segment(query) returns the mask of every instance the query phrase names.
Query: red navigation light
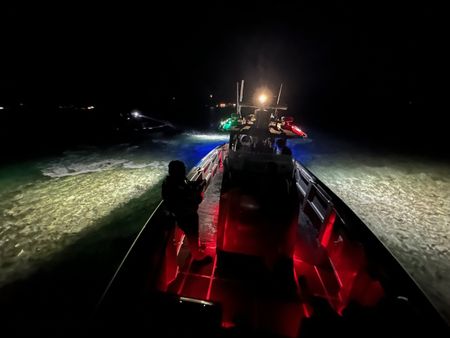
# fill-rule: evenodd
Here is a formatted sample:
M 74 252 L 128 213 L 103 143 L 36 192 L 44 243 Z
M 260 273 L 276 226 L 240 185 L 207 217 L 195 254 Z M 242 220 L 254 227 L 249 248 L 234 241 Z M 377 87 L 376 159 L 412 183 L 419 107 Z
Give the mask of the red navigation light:
M 292 116 L 285 116 L 281 117 L 281 128 L 287 130 L 288 130 L 299 136 L 303 137 L 307 137 L 307 134 L 300 129 L 300 127 L 293 125 L 294 119 Z
M 284 116 L 281 118 L 281 122 L 282 121 L 284 125 L 290 125 L 294 122 L 294 118 L 291 116 Z
M 302 131 L 298 126 L 293 125 L 291 128 L 291 131 L 297 135 L 304 137 L 305 137 L 308 135 Z

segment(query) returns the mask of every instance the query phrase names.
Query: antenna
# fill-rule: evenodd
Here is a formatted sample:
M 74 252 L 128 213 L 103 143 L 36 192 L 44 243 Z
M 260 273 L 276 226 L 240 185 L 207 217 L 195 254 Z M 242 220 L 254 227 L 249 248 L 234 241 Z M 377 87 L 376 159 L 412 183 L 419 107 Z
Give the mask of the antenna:
M 283 85 L 283 83 L 281 83 L 278 96 L 277 101 L 277 105 L 278 107 L 280 101 Z
M 236 110 L 237 114 L 241 115 L 240 114 L 240 110 L 239 93 L 239 82 L 236 82 Z
M 281 83 L 277 99 L 276 106 L 277 107 L 278 107 L 280 100 L 282 91 L 283 83 Z M 278 112 L 277 108 L 275 108 L 274 116 L 277 117 L 277 112 Z
M 241 105 L 243 98 L 243 92 L 244 84 L 244 80 L 241 80 L 240 92 L 240 96 L 239 93 L 239 83 L 237 83 L 238 91 L 238 96 L 239 96 L 237 105 L 238 109 L 238 113 L 241 117 Z

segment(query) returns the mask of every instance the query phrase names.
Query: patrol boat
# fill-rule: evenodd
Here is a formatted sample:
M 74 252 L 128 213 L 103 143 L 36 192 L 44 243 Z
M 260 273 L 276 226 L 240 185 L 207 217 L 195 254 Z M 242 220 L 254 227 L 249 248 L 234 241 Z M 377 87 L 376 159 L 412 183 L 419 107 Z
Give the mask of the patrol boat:
M 120 333 L 128 335 L 218 337 L 314 337 L 325 335 L 352 337 L 371 336 L 403 337 L 414 334 L 448 333 L 448 326 L 420 288 L 386 247 L 352 211 L 305 166 L 288 155 L 278 154 L 273 147 L 275 139 L 304 138 L 308 136 L 286 114 L 287 107 L 280 106 L 281 87 L 273 105 L 269 100 L 273 97 L 266 92 L 258 93 L 256 104 L 243 104 L 243 82 L 237 84 L 237 111 L 221 128 L 230 134 L 229 142 L 214 149 L 188 173 L 190 181 L 205 181 L 204 199 L 199 207 L 200 233 L 206 253 L 213 257 L 213 263 L 199 264 L 192 260 L 181 231 L 176 228 L 173 218 L 161 202 L 141 230 L 107 287 L 98 305 L 93 326 L 100 333 Z

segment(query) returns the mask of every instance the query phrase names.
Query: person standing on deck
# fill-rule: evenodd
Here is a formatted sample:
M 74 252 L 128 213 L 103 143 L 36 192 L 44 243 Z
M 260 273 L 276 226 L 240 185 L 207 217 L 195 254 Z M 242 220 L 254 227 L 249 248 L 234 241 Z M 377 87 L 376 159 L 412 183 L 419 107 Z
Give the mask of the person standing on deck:
M 276 153 L 279 154 L 283 155 L 287 155 L 292 156 L 292 152 L 290 148 L 288 147 L 286 143 L 286 139 L 282 138 L 281 138 L 276 141 L 277 148 Z
M 190 182 L 186 177 L 186 168 L 184 162 L 177 160 L 169 162 L 169 174 L 164 180 L 162 187 L 162 197 L 165 201 L 168 208 L 174 215 L 178 226 L 185 234 L 187 238 L 192 257 L 197 262 L 206 262 L 211 260 L 211 256 L 206 255 L 200 250 L 199 239 L 199 224 L 198 207 L 202 200 L 201 187 L 198 183 Z

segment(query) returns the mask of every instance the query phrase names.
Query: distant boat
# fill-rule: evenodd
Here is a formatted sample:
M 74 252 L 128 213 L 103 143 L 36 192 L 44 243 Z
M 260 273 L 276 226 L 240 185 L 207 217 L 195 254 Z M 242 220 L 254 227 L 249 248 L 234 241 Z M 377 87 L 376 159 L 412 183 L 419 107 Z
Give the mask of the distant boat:
M 306 137 L 306 133 L 292 130 L 293 119 L 277 115 L 288 108 L 279 106 L 280 90 L 276 104 L 271 107 L 263 97 L 256 105 L 242 105 L 243 82 L 237 89 L 237 111 L 227 129 L 230 134 L 230 141 L 212 150 L 187 175 L 191 181 L 205 180 L 207 184 L 199 211 L 201 238 L 205 239 L 207 253 L 214 257 L 212 263 L 203 265 L 193 262 L 181 232 L 174 227 L 174 219 L 161 202 L 140 232 L 107 287 L 98 305 L 93 328 L 103 334 L 122 332 L 128 336 L 233 337 L 404 337 L 429 334 L 448 334 L 448 325 L 412 278 L 386 247 L 354 213 L 304 165 L 295 160 L 286 152 L 277 152 L 273 147 L 275 139 Z M 255 109 L 245 116 L 242 107 Z
M 118 133 L 127 135 L 138 136 L 142 136 L 159 134 L 174 134 L 182 132 L 181 128 L 177 127 L 169 121 L 157 119 L 146 114 L 142 113 L 138 111 L 133 111 L 126 114 L 121 114 L 121 118 L 120 122 L 116 125 L 115 130 Z

